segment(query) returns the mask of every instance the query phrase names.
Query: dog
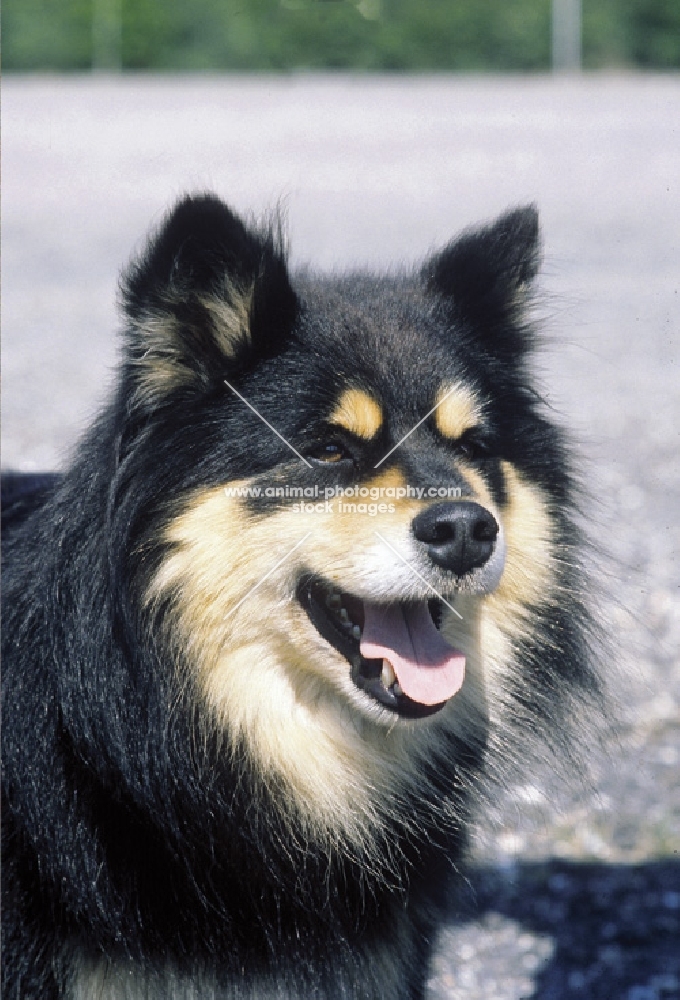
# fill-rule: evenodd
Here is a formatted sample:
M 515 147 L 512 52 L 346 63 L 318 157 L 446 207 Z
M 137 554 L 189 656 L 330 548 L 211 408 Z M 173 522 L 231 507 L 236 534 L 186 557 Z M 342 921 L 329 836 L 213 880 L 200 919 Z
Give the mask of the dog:
M 212 194 L 186 196 L 165 219 L 123 277 L 124 345 L 116 389 L 62 476 L 8 476 L 5 510 L 3 746 L 4 996 L 48 1000 L 348 998 L 406 1000 L 424 998 L 432 940 L 447 905 L 486 778 L 526 754 L 543 732 L 556 738 L 580 704 L 599 690 L 590 650 L 591 620 L 569 447 L 533 385 L 530 359 L 536 336 L 531 300 L 541 252 L 537 212 L 526 206 L 466 232 L 410 273 L 318 275 L 290 270 L 280 223 L 246 223 Z

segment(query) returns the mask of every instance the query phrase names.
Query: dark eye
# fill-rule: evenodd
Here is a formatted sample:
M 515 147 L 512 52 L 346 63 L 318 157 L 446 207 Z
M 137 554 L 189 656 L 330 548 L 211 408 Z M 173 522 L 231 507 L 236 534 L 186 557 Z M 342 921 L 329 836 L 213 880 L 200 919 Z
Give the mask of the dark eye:
M 476 461 L 488 456 L 490 453 L 490 449 L 488 443 L 480 438 L 472 435 L 465 435 L 454 443 L 455 452 L 462 458 L 468 461 Z
M 310 458 L 315 461 L 321 462 L 325 464 L 333 464 L 347 459 L 351 459 L 352 457 L 348 450 L 341 444 L 337 442 L 330 442 L 319 445 L 310 454 Z

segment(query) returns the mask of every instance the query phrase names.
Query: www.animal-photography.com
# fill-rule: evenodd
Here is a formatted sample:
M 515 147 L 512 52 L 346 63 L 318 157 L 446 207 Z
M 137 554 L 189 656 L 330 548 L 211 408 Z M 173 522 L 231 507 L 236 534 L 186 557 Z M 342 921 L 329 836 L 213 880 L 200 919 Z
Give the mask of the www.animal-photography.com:
M 593 7 L 587 0 L 520 0 L 508 6 L 396 0 L 275 0 L 175 3 L 6 1 L 3 10 L 3 996 L 32 1000 L 662 1000 L 680 997 L 680 707 L 678 284 L 680 21 L 661 0 Z

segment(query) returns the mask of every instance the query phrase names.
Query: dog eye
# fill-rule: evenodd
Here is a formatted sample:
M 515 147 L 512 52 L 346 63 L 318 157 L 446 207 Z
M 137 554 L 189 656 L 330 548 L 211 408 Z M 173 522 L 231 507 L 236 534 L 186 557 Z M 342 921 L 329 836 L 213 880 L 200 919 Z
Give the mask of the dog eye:
M 457 455 L 466 460 L 473 461 L 486 457 L 490 454 L 490 449 L 488 443 L 480 438 L 469 435 L 465 435 L 454 443 L 454 449 Z
M 310 453 L 310 457 L 316 461 L 328 464 L 337 463 L 341 461 L 352 457 L 347 450 L 342 444 L 335 442 L 329 442 L 319 446 Z

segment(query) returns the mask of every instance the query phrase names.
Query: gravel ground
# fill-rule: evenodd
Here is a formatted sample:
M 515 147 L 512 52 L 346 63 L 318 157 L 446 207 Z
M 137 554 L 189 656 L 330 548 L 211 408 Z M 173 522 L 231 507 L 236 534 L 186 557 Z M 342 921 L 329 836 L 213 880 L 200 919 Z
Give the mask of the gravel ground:
M 545 247 L 543 297 L 547 347 L 539 359 L 542 382 L 559 412 L 575 430 L 593 500 L 593 533 L 610 555 L 602 565 L 604 611 L 618 650 L 607 667 L 619 710 L 587 777 L 557 781 L 549 766 L 498 793 L 495 816 L 480 823 L 467 893 L 454 906 L 439 943 L 431 983 L 431 1000 L 565 1000 L 669 1000 L 680 997 L 680 607 L 678 588 L 680 461 L 679 323 L 680 83 L 677 77 L 497 78 L 364 78 L 296 76 L 284 78 L 5 78 L 3 89 L 3 465 L 30 470 L 59 467 L 107 389 L 115 359 L 115 295 L 118 270 L 147 227 L 180 192 L 211 186 L 240 209 L 257 213 L 282 201 L 288 213 L 294 260 L 326 267 L 413 261 L 467 224 L 491 217 L 509 205 L 535 200 L 542 213 Z

